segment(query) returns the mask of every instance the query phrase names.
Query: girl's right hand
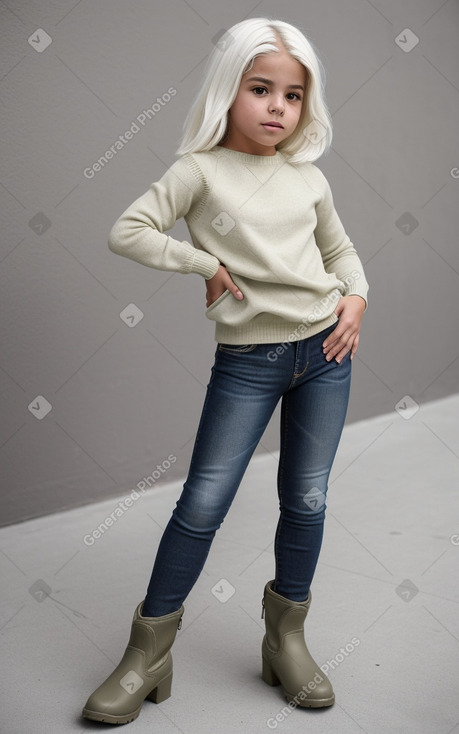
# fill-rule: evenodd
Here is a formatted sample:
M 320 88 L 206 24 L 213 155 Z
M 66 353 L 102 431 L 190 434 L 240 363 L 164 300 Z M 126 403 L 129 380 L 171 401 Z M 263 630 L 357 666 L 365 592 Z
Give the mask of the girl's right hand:
M 220 265 L 215 275 L 206 281 L 206 307 L 209 307 L 228 289 L 238 301 L 243 299 L 243 295 L 235 283 L 234 283 L 224 265 Z

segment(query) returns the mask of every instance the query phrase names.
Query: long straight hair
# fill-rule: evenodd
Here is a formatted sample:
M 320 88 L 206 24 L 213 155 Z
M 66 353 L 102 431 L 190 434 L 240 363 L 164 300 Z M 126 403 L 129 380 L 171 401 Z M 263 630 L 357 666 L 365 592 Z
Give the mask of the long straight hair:
M 290 163 L 299 163 L 316 160 L 330 147 L 332 136 L 331 118 L 326 105 L 324 91 L 325 74 L 324 69 L 311 43 L 297 27 L 283 21 L 259 18 L 245 20 L 231 27 L 217 42 L 208 59 L 202 84 L 184 122 L 182 138 L 176 155 L 210 150 L 224 140 L 228 125 L 228 112 L 237 94 L 242 77 L 252 66 L 256 57 L 262 54 L 279 52 L 279 39 L 290 55 L 301 63 L 306 70 L 307 81 L 300 119 L 293 133 L 276 147 L 289 158 Z

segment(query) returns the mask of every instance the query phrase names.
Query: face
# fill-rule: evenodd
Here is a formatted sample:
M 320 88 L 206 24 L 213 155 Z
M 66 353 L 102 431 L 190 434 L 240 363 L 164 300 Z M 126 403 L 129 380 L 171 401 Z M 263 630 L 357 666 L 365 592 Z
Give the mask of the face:
M 259 56 L 255 60 L 251 69 L 243 75 L 237 95 L 229 111 L 229 127 L 227 136 L 221 146 L 255 155 L 275 155 L 277 145 L 293 133 L 300 118 L 306 87 L 306 71 L 300 62 L 292 58 L 281 45 L 279 51 Z

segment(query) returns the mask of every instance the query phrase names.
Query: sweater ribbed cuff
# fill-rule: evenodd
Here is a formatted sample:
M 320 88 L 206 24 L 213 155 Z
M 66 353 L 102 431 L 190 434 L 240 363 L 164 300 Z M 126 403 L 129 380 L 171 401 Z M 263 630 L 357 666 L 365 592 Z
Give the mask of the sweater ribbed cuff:
M 368 303 L 368 286 L 366 283 L 362 283 L 357 280 L 353 280 L 350 284 L 347 285 L 344 295 L 348 296 L 352 295 L 356 295 L 361 297 L 365 302 L 365 310 L 367 309 Z
M 214 256 L 209 253 L 202 251 L 196 249 L 190 268 L 190 272 L 199 274 L 206 279 L 209 279 L 215 275 L 220 264 L 219 260 Z

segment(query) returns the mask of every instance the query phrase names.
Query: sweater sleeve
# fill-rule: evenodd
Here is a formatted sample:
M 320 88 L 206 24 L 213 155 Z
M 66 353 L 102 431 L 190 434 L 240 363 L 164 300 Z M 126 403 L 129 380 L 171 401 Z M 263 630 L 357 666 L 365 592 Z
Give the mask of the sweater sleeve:
M 193 174 L 192 167 L 188 166 L 184 156 L 176 161 L 166 172 L 160 180 L 152 184 L 149 189 L 129 206 L 114 224 L 109 234 L 108 245 L 112 252 L 129 258 L 141 264 L 160 270 L 173 271 L 181 273 L 197 273 L 208 279 L 215 275 L 220 263 L 216 257 L 195 247 L 187 241 L 179 241 L 164 233 L 173 227 L 176 221 L 187 214 L 193 206 L 199 202 L 203 194 L 204 181 Z
M 362 264 L 354 246 L 346 232 L 334 206 L 332 194 L 329 183 L 320 169 L 316 168 L 321 180 L 322 198 L 316 206 L 317 224 L 315 231 L 316 242 L 320 250 L 325 269 L 329 273 L 334 273 L 344 283 L 344 295 L 359 295 L 367 302 L 367 295 L 369 287 L 365 276 Z

